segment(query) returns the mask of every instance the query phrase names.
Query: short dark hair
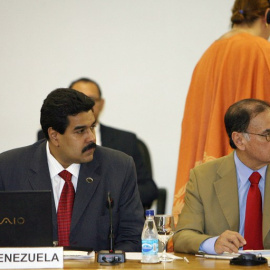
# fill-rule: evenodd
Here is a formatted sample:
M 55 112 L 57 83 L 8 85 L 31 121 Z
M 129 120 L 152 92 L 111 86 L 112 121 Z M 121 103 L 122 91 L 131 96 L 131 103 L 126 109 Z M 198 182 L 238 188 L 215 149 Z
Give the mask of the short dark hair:
M 44 101 L 41 110 L 40 122 L 41 126 L 46 138 L 49 139 L 48 132 L 48 128 L 52 127 L 55 130 L 63 135 L 69 123 L 68 116 L 72 116 L 76 115 L 81 112 L 89 112 L 87 111 L 92 110 L 95 103 L 93 100 L 84 94 L 75 90 L 66 88 L 60 88 L 51 92 Z
M 89 78 L 83 77 L 81 78 L 71 82 L 71 85 L 70 83 L 69 88 L 71 88 L 72 89 L 74 84 L 79 82 L 92 83 L 96 85 L 99 93 L 99 96 L 101 99 L 102 95 L 101 89 L 99 85 L 96 81 L 95 81 Z
M 232 139 L 232 133 L 235 132 L 247 132 L 247 130 L 251 120 L 260 113 L 270 109 L 270 103 L 267 102 L 262 100 L 256 99 L 244 99 L 235 103 L 229 107 L 225 115 L 224 119 L 227 135 L 228 133 L 229 138 L 229 142 L 232 148 L 235 149 L 237 148 Z

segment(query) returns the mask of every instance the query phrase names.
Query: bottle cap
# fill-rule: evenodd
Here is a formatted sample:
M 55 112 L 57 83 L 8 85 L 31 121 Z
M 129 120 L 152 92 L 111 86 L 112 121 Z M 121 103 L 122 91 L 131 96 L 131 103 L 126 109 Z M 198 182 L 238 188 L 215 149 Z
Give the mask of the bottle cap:
M 154 210 L 150 209 L 151 210 L 146 210 L 145 213 L 146 216 L 154 216 Z

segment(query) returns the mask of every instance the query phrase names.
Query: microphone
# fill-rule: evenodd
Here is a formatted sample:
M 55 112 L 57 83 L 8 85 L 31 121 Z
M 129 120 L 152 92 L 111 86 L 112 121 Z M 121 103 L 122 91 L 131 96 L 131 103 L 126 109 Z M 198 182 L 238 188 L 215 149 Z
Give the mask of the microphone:
M 112 215 L 113 201 L 110 195 L 110 192 L 108 192 L 108 195 L 106 205 L 109 210 L 110 219 L 110 223 L 109 238 L 110 245 L 109 250 L 110 253 L 113 253 L 114 251 L 114 237 L 113 226 Z
M 98 252 L 97 261 L 103 265 L 114 265 L 116 264 L 125 262 L 125 252 L 120 250 L 114 250 L 114 240 L 113 223 L 113 219 L 112 210 L 114 203 L 112 198 L 110 192 L 108 192 L 107 200 L 106 202 L 106 206 L 109 210 L 110 221 L 109 234 L 109 250 L 102 250 Z

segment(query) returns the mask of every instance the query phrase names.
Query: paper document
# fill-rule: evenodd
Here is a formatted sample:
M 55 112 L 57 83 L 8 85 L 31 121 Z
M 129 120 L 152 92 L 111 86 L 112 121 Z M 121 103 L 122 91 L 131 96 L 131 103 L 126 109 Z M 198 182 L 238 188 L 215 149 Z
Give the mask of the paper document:
M 201 257 L 211 259 L 218 259 L 229 260 L 233 258 L 237 257 L 241 254 L 237 253 L 231 253 L 225 252 L 222 254 L 197 254 L 194 256 Z
M 93 258 L 95 257 L 95 253 L 94 251 L 90 252 L 84 251 L 68 250 L 64 250 L 64 257 L 65 261 L 67 259 L 71 260 L 69 259 L 81 260 L 86 259 Z
M 240 250 L 239 253 L 242 254 L 251 254 L 260 255 L 264 257 L 266 256 L 270 257 L 270 250 Z
M 239 250 L 239 252 L 237 253 L 229 253 L 225 252 L 222 254 L 203 254 L 205 253 L 200 254 L 196 254 L 195 256 L 200 257 L 211 259 L 218 259 L 229 260 L 233 258 L 237 257 L 242 254 L 256 254 L 254 255 L 265 257 L 268 261 L 269 262 L 270 260 L 270 250 Z M 270 265 L 269 263 L 268 263 L 269 267 Z
M 125 255 L 126 255 L 126 259 L 133 260 L 141 260 L 142 258 L 142 253 L 140 252 L 126 252 Z M 172 258 L 173 259 L 183 259 L 182 257 L 176 256 L 175 255 L 171 253 L 167 253 L 168 257 Z M 158 253 L 159 256 L 163 255 L 161 254 L 163 253 Z

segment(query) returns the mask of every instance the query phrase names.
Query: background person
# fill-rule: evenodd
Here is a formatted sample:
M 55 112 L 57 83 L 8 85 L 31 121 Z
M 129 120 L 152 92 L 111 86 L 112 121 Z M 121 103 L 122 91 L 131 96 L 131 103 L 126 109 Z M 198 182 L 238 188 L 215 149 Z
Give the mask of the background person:
M 270 204 L 270 174 L 268 167 L 270 160 L 270 104 L 261 100 L 251 99 L 246 99 L 233 104 L 227 111 L 225 117 L 225 124 L 231 147 L 235 150 L 233 153 L 198 166 L 191 170 L 186 192 L 184 208 L 179 216 L 177 229 L 181 231 L 174 235 L 174 247 L 176 252 L 197 253 L 199 250 L 211 254 L 227 252 L 238 252 L 238 248 L 251 249 L 270 249 L 270 224 L 269 220 Z M 254 176 L 259 176 L 256 183 L 252 182 Z
M 269 4 L 268 0 L 236 0 L 232 9 L 232 14 L 231 19 L 232 27 L 231 31 L 227 32 L 214 42 L 205 52 L 197 64 L 194 70 L 186 100 L 185 109 L 182 124 L 182 129 L 179 153 L 178 168 L 176 180 L 173 211 L 176 218 L 181 211 L 184 201 L 185 188 L 188 180 L 190 169 L 197 165 L 228 154 L 231 150 L 228 142 L 226 139 L 226 132 L 223 124 L 223 117 L 227 108 L 236 101 L 247 98 L 256 98 L 270 101 L 270 93 L 269 89 L 270 81 L 270 45 L 267 40 L 270 34 L 270 27 L 267 26 L 270 23 Z
M 109 210 L 106 205 L 109 191 L 113 200 L 113 221 L 116 249 L 127 251 L 141 251 L 141 234 L 144 221 L 144 213 L 139 194 L 137 183 L 135 166 L 132 158 L 122 152 L 100 146 L 96 146 L 95 129 L 96 120 L 93 111 L 94 101 L 81 93 L 71 89 L 57 89 L 49 94 L 42 105 L 40 122 L 44 133 L 47 140 L 40 140 L 32 145 L 4 152 L 0 156 L 0 190 L 4 191 L 15 190 L 53 190 L 53 239 L 60 242 L 60 245 L 69 246 L 90 247 L 97 251 L 110 248 L 108 238 L 110 223 Z M 59 226 L 62 222 L 58 215 L 61 209 L 70 204 L 71 200 L 67 200 L 63 206 L 61 202 L 66 183 L 63 177 L 59 175 L 64 171 L 72 174 L 71 183 L 68 179 L 69 198 L 76 197 L 71 205 L 72 213 L 64 222 L 65 231 L 70 231 L 63 241 Z

